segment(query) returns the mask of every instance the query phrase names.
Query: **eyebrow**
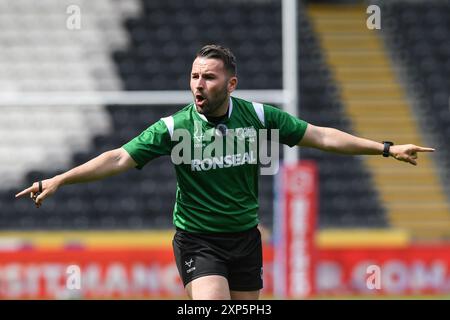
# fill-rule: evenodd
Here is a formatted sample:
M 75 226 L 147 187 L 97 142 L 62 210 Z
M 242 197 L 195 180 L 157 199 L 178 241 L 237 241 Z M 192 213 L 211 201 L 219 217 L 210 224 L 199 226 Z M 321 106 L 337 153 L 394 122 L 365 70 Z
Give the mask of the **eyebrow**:
M 212 71 L 206 71 L 208 72 L 204 72 L 203 75 L 217 75 L 217 73 Z M 199 72 L 191 72 L 192 76 L 193 75 L 199 74 Z

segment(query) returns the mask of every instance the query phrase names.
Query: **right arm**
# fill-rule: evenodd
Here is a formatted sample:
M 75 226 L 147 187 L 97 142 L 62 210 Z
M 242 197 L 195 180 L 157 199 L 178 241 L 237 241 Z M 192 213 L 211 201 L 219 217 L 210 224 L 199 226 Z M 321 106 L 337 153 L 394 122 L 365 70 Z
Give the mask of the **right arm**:
M 103 153 L 97 157 L 89 161 L 66 172 L 49 179 L 42 181 L 42 192 L 36 197 L 35 202 L 36 206 L 39 207 L 44 199 L 54 193 L 62 185 L 88 182 L 98 180 L 121 173 L 131 168 L 136 167 L 137 163 L 131 157 L 126 150 L 122 148 L 118 148 Z M 36 181 L 32 186 L 16 194 L 16 198 L 29 193 L 32 199 L 39 190 L 38 184 Z

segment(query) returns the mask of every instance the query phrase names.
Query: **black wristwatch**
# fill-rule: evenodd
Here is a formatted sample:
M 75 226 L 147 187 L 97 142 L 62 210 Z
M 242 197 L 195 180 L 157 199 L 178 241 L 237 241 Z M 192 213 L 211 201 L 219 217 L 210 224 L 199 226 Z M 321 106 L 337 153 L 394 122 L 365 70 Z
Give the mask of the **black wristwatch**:
M 391 146 L 395 144 L 394 143 L 390 141 L 383 141 L 382 143 L 384 144 L 383 155 L 382 153 L 383 157 L 389 157 L 390 155 L 389 151 Z

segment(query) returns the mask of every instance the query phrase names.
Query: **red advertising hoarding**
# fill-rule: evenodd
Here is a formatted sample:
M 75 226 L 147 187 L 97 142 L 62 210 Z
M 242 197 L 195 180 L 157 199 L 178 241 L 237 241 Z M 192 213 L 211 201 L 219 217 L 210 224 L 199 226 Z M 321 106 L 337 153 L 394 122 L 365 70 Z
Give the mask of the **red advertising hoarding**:
M 174 260 L 172 250 L 169 246 L 165 248 L 131 249 L 59 249 L 45 250 L 37 249 L 0 252 L 0 299 L 63 299 L 116 298 L 120 299 L 137 298 L 185 298 L 185 294 Z M 265 288 L 262 294 L 272 293 L 272 247 L 264 248 L 264 258 L 266 262 L 264 276 Z M 79 286 L 73 286 L 73 280 L 79 276 Z M 79 275 L 73 273 L 73 265 L 80 269 Z
M 42 250 L 38 249 L 0 252 L 0 299 L 70 299 L 109 298 L 125 299 L 134 298 L 186 298 L 173 258 L 173 254 L 171 248 L 149 249 L 83 249 L 79 250 L 67 249 Z M 316 253 L 315 276 L 315 293 L 321 296 L 376 295 L 399 295 L 450 294 L 450 245 L 419 246 L 415 245 L 404 248 L 366 248 L 318 249 Z M 273 295 L 275 274 L 273 268 L 273 247 L 266 244 L 264 248 L 264 284 L 263 297 L 269 297 Z M 80 286 L 77 290 L 70 287 L 71 274 L 70 267 L 76 265 L 80 270 Z M 374 272 L 370 266 L 375 266 L 379 273 Z
M 317 290 L 319 294 L 328 295 L 332 294 L 341 295 L 413 295 L 436 294 L 450 294 L 450 245 L 441 245 L 412 245 L 405 248 L 361 248 L 323 249 L 319 250 L 319 262 L 316 269 L 317 275 Z

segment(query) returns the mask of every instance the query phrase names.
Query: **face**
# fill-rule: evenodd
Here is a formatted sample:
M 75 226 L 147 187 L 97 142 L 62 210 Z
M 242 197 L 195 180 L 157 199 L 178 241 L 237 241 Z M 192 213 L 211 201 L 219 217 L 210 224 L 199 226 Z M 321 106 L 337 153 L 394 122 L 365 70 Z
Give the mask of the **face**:
M 224 67 L 223 61 L 216 59 L 212 59 L 201 57 L 197 57 L 194 61 L 192 67 L 190 85 L 194 98 L 196 108 L 198 112 L 207 116 L 219 116 L 224 115 L 228 107 L 228 101 L 230 93 L 235 89 L 237 82 L 237 78 L 234 76 L 230 76 Z

